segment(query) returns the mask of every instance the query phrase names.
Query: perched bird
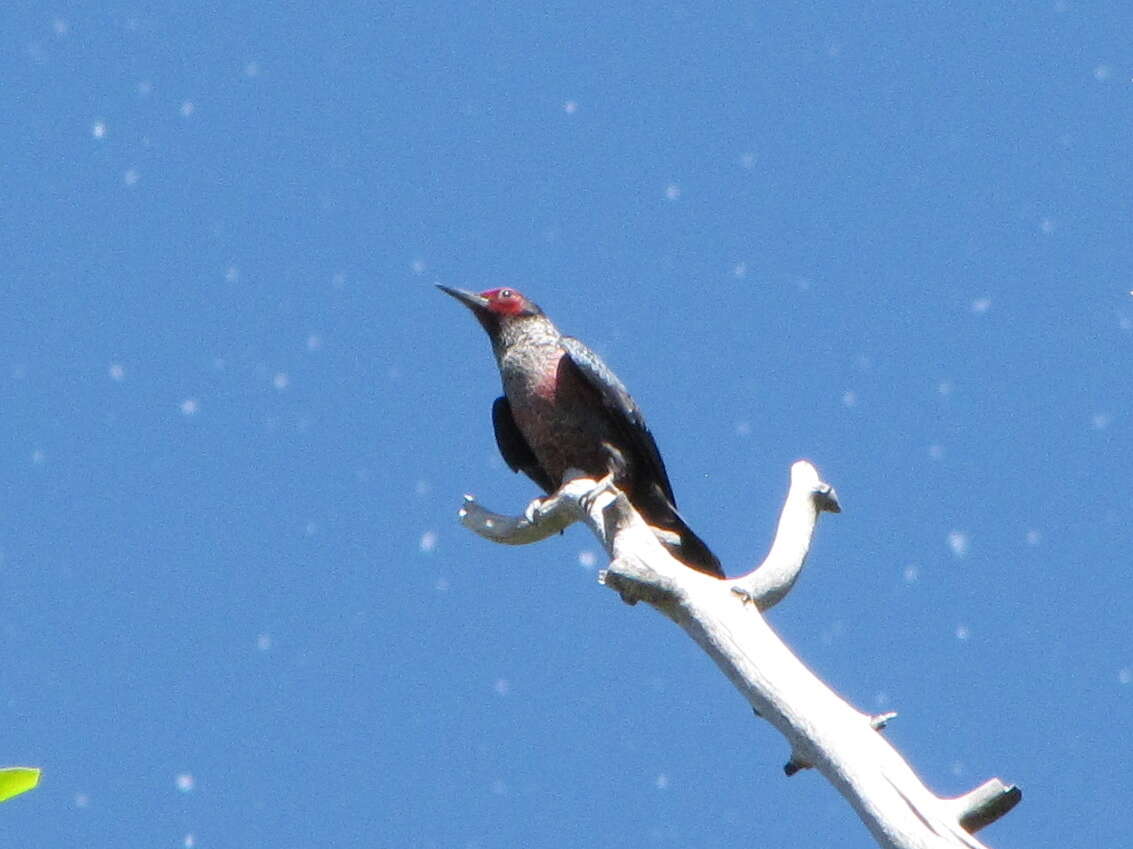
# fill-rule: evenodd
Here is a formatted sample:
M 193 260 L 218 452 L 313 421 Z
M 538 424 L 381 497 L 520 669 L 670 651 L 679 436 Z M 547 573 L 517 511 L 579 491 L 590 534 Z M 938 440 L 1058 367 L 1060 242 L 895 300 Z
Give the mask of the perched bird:
M 649 525 L 673 532 L 680 540 L 672 550 L 675 557 L 694 569 L 719 577 L 725 577 L 719 560 L 680 516 L 661 455 L 638 407 L 622 383 L 595 353 L 578 340 L 562 334 L 538 306 L 513 288 L 496 288 L 478 294 L 444 286 L 437 287 L 469 307 L 490 337 L 505 393 L 493 403 L 492 416 L 497 444 L 506 463 L 514 471 L 524 473 L 549 494 L 561 485 L 564 473 L 572 467 L 598 479 L 612 472 L 615 483 Z

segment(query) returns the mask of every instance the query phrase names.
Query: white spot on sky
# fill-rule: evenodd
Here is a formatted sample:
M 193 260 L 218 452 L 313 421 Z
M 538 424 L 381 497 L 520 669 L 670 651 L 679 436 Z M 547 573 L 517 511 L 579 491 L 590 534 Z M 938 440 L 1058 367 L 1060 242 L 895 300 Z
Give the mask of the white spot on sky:
M 736 279 L 742 279 L 746 276 L 748 268 L 746 262 L 740 262 L 733 265 L 732 274 Z
M 61 37 L 66 35 L 69 31 L 69 23 L 64 19 L 58 17 L 53 19 L 52 24 L 52 29 L 55 35 Z
M 970 306 L 971 312 L 978 315 L 985 314 L 990 308 L 992 299 L 985 297 L 973 300 Z
M 271 634 L 258 634 L 256 637 L 256 651 L 271 651 Z
M 194 849 L 195 845 L 195 837 L 193 833 L 189 833 L 185 835 L 182 841 L 183 849 Z
M 80 792 L 75 794 L 73 798 L 75 807 L 83 809 L 90 807 L 90 798 L 88 794 Z
M 447 592 L 450 588 L 450 583 L 445 577 L 438 577 L 434 583 L 434 589 L 439 592 Z
M 1041 532 L 1035 529 L 1031 529 L 1027 531 L 1025 538 L 1028 546 L 1038 546 L 1042 541 L 1042 536 Z
M 739 164 L 746 170 L 752 170 L 757 162 L 757 156 L 751 152 L 744 152 L 739 158 Z
M 313 521 L 310 521 L 305 524 L 304 529 L 304 534 L 309 537 L 315 535 L 318 531 L 318 527 L 317 523 Z
M 175 780 L 175 784 L 178 790 L 184 793 L 191 792 L 195 786 L 195 779 L 190 773 L 181 773 L 176 776 Z
M 44 451 L 40 449 L 34 449 L 31 456 L 31 461 L 33 465 L 40 465 L 44 463 L 46 459 L 46 455 Z
M 275 389 L 279 391 L 282 391 L 288 388 L 290 381 L 289 377 L 286 373 L 280 372 L 274 375 L 272 382 Z
M 963 641 L 969 640 L 971 635 L 970 628 L 964 624 L 958 624 L 955 629 L 955 636 L 958 640 Z
M 563 103 L 563 111 L 569 115 L 574 115 L 578 109 L 578 105 L 576 101 L 572 100 L 569 100 Z
M 954 391 L 954 384 L 949 380 L 943 380 L 938 383 L 937 390 L 939 395 L 947 397 L 951 395 Z
M 311 334 L 307 336 L 306 345 L 307 350 L 312 352 L 318 350 L 322 347 L 322 341 L 320 336 L 316 334 Z
M 438 541 L 438 536 L 435 531 L 429 530 L 422 534 L 419 544 L 419 548 L 422 553 L 431 553 L 436 549 Z
M 493 690 L 497 695 L 504 696 L 508 695 L 510 691 L 510 683 L 505 679 L 501 678 L 494 681 Z
M 820 634 L 820 638 L 823 644 L 828 645 L 833 645 L 840 640 L 846 630 L 843 621 L 836 620 L 828 625 Z
M 224 272 L 224 278 L 227 283 L 237 283 L 240 278 L 240 270 L 234 265 L 229 265 Z
M 1127 685 L 1133 682 L 1133 667 L 1124 667 L 1118 671 L 1117 679 L 1120 684 Z
M 929 445 L 928 452 L 930 459 L 939 460 L 943 458 L 945 452 L 943 446 L 937 443 Z
M 1097 65 L 1093 71 L 1093 75 L 1096 80 L 1100 82 L 1104 82 L 1110 79 L 1112 75 L 1112 68 L 1107 65 Z
M 904 567 L 903 572 L 903 579 L 906 583 L 911 584 L 917 582 L 919 578 L 919 567 L 915 564 L 909 564 Z
M 970 539 L 968 534 L 962 531 L 954 530 L 948 534 L 947 540 L 948 545 L 953 554 L 957 558 L 962 558 L 966 556 L 969 550 L 970 544 Z
M 1056 223 L 1053 219 L 1047 218 L 1043 218 L 1039 223 L 1039 229 L 1045 234 L 1050 234 L 1054 232 L 1056 228 Z
M 183 101 L 179 109 L 180 115 L 185 118 L 191 117 L 195 111 L 195 105 L 190 101 Z
M 411 261 L 410 267 L 413 273 L 417 275 L 421 275 L 427 270 L 427 266 L 423 259 L 418 258 Z
M 106 123 L 102 120 L 96 120 L 93 124 L 91 130 L 91 134 L 94 139 L 99 140 L 105 138 L 107 130 Z
M 674 201 L 680 198 L 681 194 L 681 190 L 680 186 L 674 183 L 670 183 L 665 190 L 665 197 L 671 201 Z
M 1109 413 L 1103 412 L 1097 412 L 1091 418 L 1091 425 L 1096 430 L 1105 430 L 1112 422 L 1112 417 Z
M 245 64 L 243 73 L 246 77 L 253 78 L 257 77 L 261 72 L 261 67 L 258 61 L 250 61 Z
M 751 423 L 747 421 L 741 421 L 736 423 L 734 430 L 736 435 L 742 437 L 746 437 L 750 435 L 752 431 Z
M 113 380 L 117 382 L 122 382 L 125 377 L 125 369 L 123 365 L 119 363 L 112 363 L 108 368 L 108 376 Z
M 188 416 L 196 415 L 199 411 L 199 403 L 197 399 L 186 399 L 180 403 L 179 408 L 182 414 Z
M 843 393 L 841 400 L 844 407 L 854 407 L 857 403 L 857 396 L 855 392 L 851 390 L 848 390 Z
M 661 773 L 656 778 L 654 783 L 656 788 L 659 790 L 665 790 L 669 787 L 670 781 L 668 777 L 665 773 Z
M 140 179 L 140 174 L 138 170 L 134 168 L 130 168 L 123 173 L 123 181 L 126 186 L 131 187 L 135 186 Z
M 26 44 L 25 53 L 29 59 L 38 64 L 43 64 L 46 60 L 46 56 L 44 52 L 42 44 L 37 41 Z
M 597 557 L 592 550 L 584 550 L 579 552 L 578 557 L 578 561 L 581 567 L 588 570 L 593 570 L 597 564 Z

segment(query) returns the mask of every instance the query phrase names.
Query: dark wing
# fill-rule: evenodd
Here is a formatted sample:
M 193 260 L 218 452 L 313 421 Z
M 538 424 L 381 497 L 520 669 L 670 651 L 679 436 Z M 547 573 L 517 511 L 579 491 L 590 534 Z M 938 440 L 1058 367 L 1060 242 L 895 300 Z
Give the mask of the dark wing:
M 507 397 L 501 396 L 494 401 L 492 409 L 492 419 L 497 445 L 504 460 L 514 472 L 523 472 L 547 493 L 554 491 L 555 487 L 538 462 L 528 443 L 516 424 Z
M 660 452 L 639 408 L 623 384 L 598 356 L 583 343 L 575 338 L 563 336 L 562 342 L 570 362 L 580 377 L 597 392 L 616 426 L 626 449 L 631 452 L 638 466 L 636 475 L 657 485 L 670 504 L 675 507 L 675 499 Z

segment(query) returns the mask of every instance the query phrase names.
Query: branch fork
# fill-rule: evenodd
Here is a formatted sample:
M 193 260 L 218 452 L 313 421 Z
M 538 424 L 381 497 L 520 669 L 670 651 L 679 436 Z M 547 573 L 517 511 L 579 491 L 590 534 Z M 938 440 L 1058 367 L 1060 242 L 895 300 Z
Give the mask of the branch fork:
M 571 469 L 559 490 L 528 505 L 521 517 L 492 513 L 467 495 L 458 517 L 465 527 L 495 542 L 517 545 L 542 540 L 581 520 L 601 542 L 612 560 L 599 579 L 632 605 L 643 600 L 677 623 L 701 646 L 747 700 L 757 715 L 771 723 L 787 738 L 792 753 L 784 771 L 789 775 L 809 767 L 820 771 L 853 806 L 880 846 L 890 849 L 980 849 L 985 846 L 971 835 L 1010 811 L 1021 798 L 1021 791 L 994 778 L 959 798 L 941 798 L 932 793 L 880 732 L 896 714 L 870 716 L 853 708 L 813 674 L 774 633 L 761 614 L 784 599 L 796 583 L 807 558 L 819 516 L 824 512 L 841 512 L 837 495 L 807 460 L 791 466 L 790 483 L 771 548 L 761 564 L 743 576 L 723 580 L 692 570 L 673 558 L 665 548 L 665 532 L 648 526 L 610 479 L 596 482 Z

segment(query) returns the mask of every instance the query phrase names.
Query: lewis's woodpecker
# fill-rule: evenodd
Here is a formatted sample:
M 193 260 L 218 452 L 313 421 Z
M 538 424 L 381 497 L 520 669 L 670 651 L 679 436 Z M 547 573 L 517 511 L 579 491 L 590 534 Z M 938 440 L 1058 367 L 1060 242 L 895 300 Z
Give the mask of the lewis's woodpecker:
M 496 440 L 504 460 L 513 471 L 523 472 L 549 494 L 558 488 L 567 469 L 575 468 L 596 479 L 613 472 L 614 481 L 649 525 L 673 532 L 680 539 L 672 554 L 691 568 L 723 578 L 721 563 L 678 513 L 673 492 L 659 450 L 637 405 L 624 386 L 598 356 L 580 341 L 561 333 L 539 307 L 513 288 L 496 288 L 478 294 L 444 286 L 437 287 L 467 305 L 488 333 L 501 375 L 504 394 L 493 403 L 492 414 Z

